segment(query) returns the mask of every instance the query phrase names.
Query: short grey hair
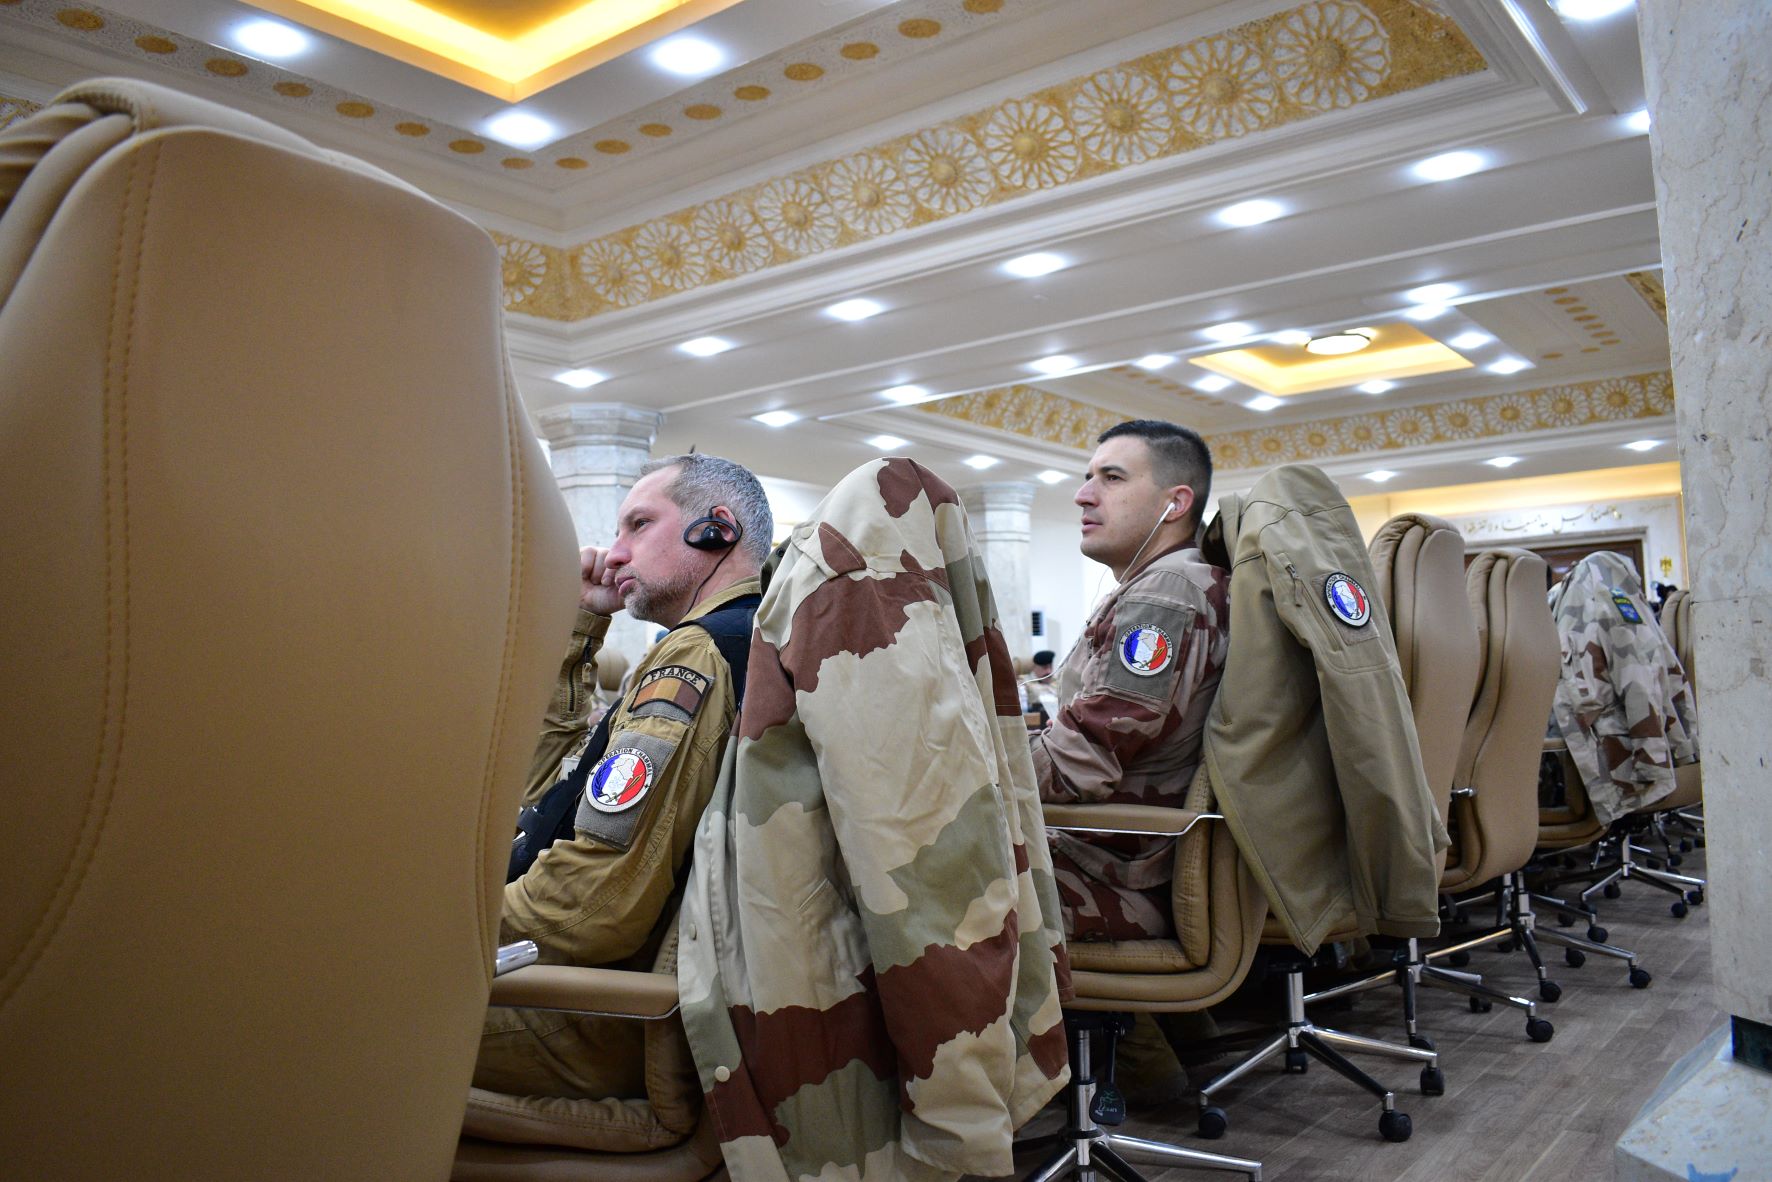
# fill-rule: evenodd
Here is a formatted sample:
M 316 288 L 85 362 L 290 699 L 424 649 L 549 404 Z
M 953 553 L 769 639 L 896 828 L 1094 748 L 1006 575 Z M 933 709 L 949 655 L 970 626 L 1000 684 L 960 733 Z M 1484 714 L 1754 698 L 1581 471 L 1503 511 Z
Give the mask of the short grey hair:
M 665 492 L 685 516 L 686 521 L 708 515 L 714 507 L 723 505 L 729 509 L 742 529 L 741 550 L 760 565 L 768 556 L 773 542 L 773 516 L 763 488 L 754 473 L 734 462 L 714 455 L 687 453 L 653 459 L 642 467 L 640 476 L 675 467 L 679 471 Z

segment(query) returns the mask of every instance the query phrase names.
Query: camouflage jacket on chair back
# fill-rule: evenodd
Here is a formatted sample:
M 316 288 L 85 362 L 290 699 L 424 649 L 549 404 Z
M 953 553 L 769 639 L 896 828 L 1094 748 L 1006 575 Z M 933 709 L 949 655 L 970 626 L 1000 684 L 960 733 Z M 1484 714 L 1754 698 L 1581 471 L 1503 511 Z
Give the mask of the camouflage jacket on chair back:
M 1608 822 L 1671 794 L 1676 785 L 1674 767 L 1698 761 L 1697 722 L 1691 695 L 1678 660 L 1643 595 L 1641 584 L 1630 562 L 1616 553 L 1601 551 L 1580 560 L 1550 595 L 1561 643 L 1563 662 L 1552 715 L 1599 819 Z
M 745 701 L 718 784 L 697 834 L 681 922 L 679 974 L 684 1023 L 729 1169 L 735 1180 L 938 1179 L 1011 1173 L 1011 1134 L 1069 1078 L 1060 1002 L 1068 986 L 1058 907 L 1014 679 L 981 560 L 954 490 L 911 460 L 870 462 L 844 479 L 783 547 L 755 622 Z

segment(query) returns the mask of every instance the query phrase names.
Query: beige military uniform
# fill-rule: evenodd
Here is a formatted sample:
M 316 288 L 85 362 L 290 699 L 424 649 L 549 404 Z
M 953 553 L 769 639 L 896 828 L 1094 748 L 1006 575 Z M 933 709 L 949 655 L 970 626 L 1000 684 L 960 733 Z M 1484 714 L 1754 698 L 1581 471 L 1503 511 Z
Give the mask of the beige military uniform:
M 575 821 L 575 837 L 544 850 L 525 875 L 505 887 L 499 941 L 535 940 L 543 963 L 649 968 L 660 927 L 703 810 L 712 792 L 735 711 L 731 676 L 710 635 L 692 626 L 670 631 L 645 655 L 611 721 L 606 752 L 589 779 Z M 473 1083 L 478 1087 L 513 1094 L 600 1098 L 644 1095 L 643 1023 L 495 1007 L 488 1012 Z M 610 620 L 582 610 L 536 750 L 524 801 L 533 801 L 574 765 L 589 737 L 587 721 L 595 658 Z M 686 618 L 692 621 L 742 596 L 760 592 L 759 580 L 749 579 L 703 601 Z

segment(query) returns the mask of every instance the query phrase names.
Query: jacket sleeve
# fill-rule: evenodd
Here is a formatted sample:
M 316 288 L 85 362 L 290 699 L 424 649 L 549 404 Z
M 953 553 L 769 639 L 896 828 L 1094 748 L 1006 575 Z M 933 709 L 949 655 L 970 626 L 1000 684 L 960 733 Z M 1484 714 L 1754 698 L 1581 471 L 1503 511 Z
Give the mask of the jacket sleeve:
M 1185 706 L 1204 674 L 1209 656 L 1194 627 L 1196 611 L 1167 596 L 1142 596 L 1130 593 L 1116 604 L 1112 620 L 1097 623 L 1104 633 L 1097 639 L 1111 651 L 1091 660 L 1088 679 L 1074 698 L 1061 704 L 1053 724 L 1030 741 L 1041 800 L 1053 803 L 1097 802 L 1109 799 L 1120 788 L 1124 767 L 1169 729 L 1176 706 Z M 1153 630 L 1180 651 L 1167 654 L 1167 663 L 1152 673 L 1137 672 L 1133 664 L 1121 659 L 1120 648 L 1142 630 Z
M 624 704 L 610 731 L 609 756 L 627 749 L 645 756 L 632 762 L 635 777 L 644 765 L 645 782 L 631 808 L 638 814 L 580 808 L 575 836 L 545 849 L 525 875 L 505 887 L 500 942 L 531 938 L 540 946 L 542 962 L 595 966 L 619 961 L 641 950 L 665 910 L 696 825 L 710 797 L 734 711 L 729 677 L 711 639 L 698 628 L 672 632 L 654 648 L 635 675 L 636 687 L 651 675 L 708 679 L 692 711 L 687 697 L 650 702 L 631 712 Z M 587 796 L 599 787 L 594 774 L 587 783 Z
M 553 696 L 549 702 L 533 755 L 521 803 L 525 806 L 536 801 L 560 778 L 561 762 L 586 736 L 589 707 L 592 700 L 591 689 L 595 682 L 595 659 L 604 641 L 611 619 L 580 608 L 563 660 Z

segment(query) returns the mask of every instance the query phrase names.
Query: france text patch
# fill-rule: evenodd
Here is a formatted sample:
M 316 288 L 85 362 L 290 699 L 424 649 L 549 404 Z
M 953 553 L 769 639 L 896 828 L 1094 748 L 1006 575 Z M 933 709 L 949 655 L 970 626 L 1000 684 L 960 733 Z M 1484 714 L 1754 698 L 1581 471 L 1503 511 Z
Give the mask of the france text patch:
M 1342 572 L 1337 571 L 1328 576 L 1323 586 L 1323 594 L 1326 602 L 1333 614 L 1344 624 L 1357 628 L 1365 626 L 1371 618 L 1371 606 L 1369 597 L 1365 591 L 1353 578 Z
M 672 665 L 651 671 L 641 679 L 630 705 L 630 713 L 636 717 L 664 714 L 685 722 L 693 718 L 712 683 L 711 677 L 684 666 Z
M 1154 676 L 1167 669 L 1174 659 L 1173 643 L 1165 630 L 1153 624 L 1137 624 L 1125 630 L 1118 639 L 1117 646 L 1119 659 L 1126 669 L 1139 676 Z

